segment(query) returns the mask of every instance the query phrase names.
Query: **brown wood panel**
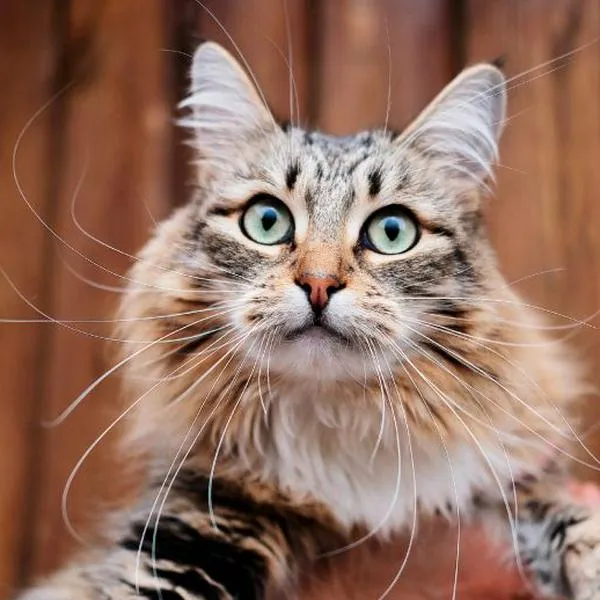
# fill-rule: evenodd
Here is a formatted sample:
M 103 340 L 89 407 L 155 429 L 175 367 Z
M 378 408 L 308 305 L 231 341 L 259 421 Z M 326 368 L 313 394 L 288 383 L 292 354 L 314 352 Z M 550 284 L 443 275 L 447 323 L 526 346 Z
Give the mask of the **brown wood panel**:
M 0 222 L 0 264 L 25 296 L 43 304 L 44 281 L 42 276 L 46 241 L 42 230 L 19 195 L 12 173 L 12 154 L 17 139 L 27 122 L 52 96 L 55 64 L 55 49 L 53 41 L 53 2 L 46 2 L 41 6 L 34 0 L 24 0 L 3 5 L 0 21 L 0 57 L 11 57 L 10 61 L 0 59 L 0 200 L 2 211 Z M 30 507 L 28 485 L 32 475 L 31 467 L 36 458 L 36 434 L 34 424 L 39 388 L 39 361 L 45 326 L 15 324 L 11 325 L 1 324 L 0 329 L 0 345 L 2 349 L 0 370 L 0 598 L 8 597 L 12 588 L 19 583 L 21 558 L 27 551 L 24 533 Z M 42 115 L 26 131 L 19 149 L 17 167 L 18 177 L 29 200 L 41 213 L 46 213 L 51 181 L 50 131 L 52 126 L 52 108 Z M 35 316 L 2 278 L 0 285 L 0 318 L 10 318 Z
M 452 47 L 452 3 L 448 0 L 425 0 L 418 2 L 410 0 L 332 0 L 318 4 L 320 11 L 317 19 L 319 47 L 317 97 L 319 126 L 329 132 L 341 134 L 384 124 L 388 105 L 388 81 L 390 85 L 390 127 L 400 129 L 423 108 L 449 79 L 454 69 L 455 59 Z
M 122 274 L 130 261 L 89 238 L 76 229 L 70 210 L 77 187 L 76 212 L 82 226 L 104 242 L 128 253 L 136 252 L 147 239 L 154 218 L 163 218 L 170 202 L 169 173 L 171 107 L 168 99 L 165 52 L 166 40 L 164 5 L 160 0 L 78 0 L 71 4 L 65 28 L 64 78 L 75 84 L 65 101 L 61 151 L 60 182 L 56 208 L 60 235 L 91 261 Z M 33 490 L 38 503 L 31 523 L 34 551 L 30 566 L 31 575 L 47 571 L 60 563 L 76 544 L 64 527 L 60 509 L 61 493 L 74 464 L 121 407 L 117 376 L 99 387 L 61 426 L 45 430 L 39 470 L 40 476 Z M 114 349 L 103 342 L 55 326 L 51 336 L 43 378 L 44 398 L 40 419 L 55 418 L 88 385 L 115 362 Z M 73 276 L 72 269 L 88 279 L 114 286 L 123 286 L 123 281 L 104 272 L 56 241 L 51 255 L 52 285 L 49 296 L 50 312 L 58 318 L 79 319 L 110 317 L 117 295 L 95 288 Z M 72 520 L 81 532 L 89 522 L 98 522 L 107 504 L 120 496 L 127 474 L 126 464 L 118 461 L 112 439 L 102 443 L 90 458 L 75 481 L 70 504 Z M 112 326 L 94 327 L 85 324 L 80 327 L 105 336 L 111 333 Z
M 309 55 L 308 18 L 309 0 L 210 0 L 202 3 L 204 7 L 196 6 L 198 28 L 197 33 L 200 38 L 214 40 L 227 48 L 240 60 L 240 53 L 254 74 L 275 115 L 281 120 L 290 119 L 290 73 L 288 62 L 291 50 L 293 79 L 299 103 L 301 122 L 308 120 Z
M 466 17 L 469 30 L 467 56 L 470 62 L 505 54 L 507 76 L 516 77 L 509 85 L 509 121 L 502 144 L 497 197 L 491 203 L 489 215 L 490 229 L 504 270 L 510 281 L 538 273 L 517 286 L 532 303 L 579 318 L 588 316 L 600 309 L 600 205 L 598 201 L 600 141 L 600 71 L 598 64 L 600 53 L 600 3 L 594 0 L 547 2 L 543 0 L 494 0 L 486 2 L 470 0 Z M 589 364 L 596 383 L 600 383 L 600 338 L 597 330 L 583 328 L 572 342 Z M 598 403 L 591 399 L 587 406 L 583 426 L 593 426 L 600 418 Z M 600 451 L 600 438 L 597 433 L 588 439 L 597 455 Z M 569 324 L 565 319 L 557 319 L 560 324 Z M 548 61 L 555 61 L 545 67 L 539 67 Z M 553 269 L 562 269 L 558 272 L 543 273 Z

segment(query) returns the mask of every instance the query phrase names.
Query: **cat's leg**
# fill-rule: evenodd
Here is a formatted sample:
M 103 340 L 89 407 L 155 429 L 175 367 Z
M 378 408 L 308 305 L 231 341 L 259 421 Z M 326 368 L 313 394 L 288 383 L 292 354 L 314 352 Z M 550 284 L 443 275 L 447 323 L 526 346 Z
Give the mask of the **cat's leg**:
M 573 493 L 567 477 L 556 469 L 539 478 L 530 478 L 516 483 L 517 507 L 514 514 L 515 533 L 521 561 L 533 578 L 538 589 L 548 598 L 563 597 L 574 600 L 600 600 L 600 508 L 579 501 Z
M 219 479 L 210 480 L 205 476 L 182 473 L 171 491 L 173 495 L 160 510 L 159 519 L 154 495 L 129 514 L 111 547 L 104 552 L 72 565 L 43 584 L 25 593 L 19 600 L 269 600 L 295 597 L 296 581 L 301 569 L 326 548 L 342 546 L 346 541 L 335 528 L 335 524 L 321 507 L 301 502 L 296 503 L 273 490 L 257 484 L 247 485 Z

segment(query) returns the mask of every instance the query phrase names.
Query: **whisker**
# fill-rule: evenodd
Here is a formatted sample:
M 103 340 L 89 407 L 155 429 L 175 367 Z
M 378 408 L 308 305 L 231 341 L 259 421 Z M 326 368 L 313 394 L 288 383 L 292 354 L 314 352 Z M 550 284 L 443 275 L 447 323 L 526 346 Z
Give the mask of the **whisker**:
M 550 406 L 555 410 L 574 438 L 586 452 L 598 465 L 593 465 L 573 455 L 553 442 L 547 439 L 520 419 L 512 412 L 496 402 L 469 384 L 458 379 L 462 383 L 500 410 L 505 414 L 515 420 L 533 434 L 557 451 L 572 460 L 591 469 L 600 471 L 600 461 L 587 446 L 573 427 L 555 404 L 549 401 Z M 441 346 L 438 342 L 418 331 L 411 329 L 416 334 L 422 336 L 437 347 L 441 347 L 445 352 L 449 352 L 453 357 L 477 374 L 495 384 L 526 409 L 533 413 L 535 417 L 541 420 L 556 433 L 565 439 L 572 440 L 570 436 L 548 420 L 533 407 L 490 376 L 467 359 L 451 349 Z M 423 349 L 411 343 L 424 357 L 429 355 Z M 452 371 L 445 369 L 453 378 L 458 378 Z M 439 366 L 444 366 L 436 361 Z
M 387 509 L 382 518 L 377 525 L 368 532 L 357 539 L 337 549 L 326 552 L 321 556 L 332 557 L 357 547 L 375 535 L 389 519 L 396 505 L 399 495 L 401 486 L 402 476 L 401 466 L 402 462 L 401 455 L 400 438 L 397 421 L 391 402 L 389 402 L 389 391 L 385 383 L 381 369 L 371 345 L 367 337 L 363 337 L 362 341 L 366 346 L 371 360 L 374 366 L 382 396 L 386 398 L 386 403 L 390 409 L 391 413 L 391 419 L 395 434 L 395 444 L 397 463 L 398 467 L 396 473 L 395 485 L 392 497 Z M 408 436 L 410 439 L 410 432 Z
M 141 553 L 146 535 L 154 512 L 160 501 L 156 519 L 154 525 L 154 529 L 152 546 L 153 550 L 153 560 L 155 565 L 155 557 L 156 537 L 161 514 L 172 486 L 183 465 L 208 423 L 219 407 L 224 396 L 220 394 L 205 422 L 191 441 L 178 467 L 175 467 L 189 437 L 193 431 L 200 416 L 213 391 L 219 382 L 223 374 L 235 357 L 235 353 L 248 337 L 252 330 L 240 337 L 242 338 L 201 377 L 204 379 L 225 360 L 228 359 L 208 391 L 198 409 L 195 416 L 186 433 L 169 467 L 152 505 L 140 538 L 136 559 L 135 579 L 136 591 L 139 587 L 139 569 L 141 558 Z M 198 379 L 174 401 L 180 402 L 182 395 L 186 395 L 200 384 Z M 169 477 L 175 469 L 174 473 L 169 482 Z
M 383 132 L 386 133 L 388 128 L 392 102 L 392 55 L 390 34 L 389 29 L 389 25 L 387 17 L 384 17 L 384 19 L 387 47 L 387 85 L 386 108 Z
M 111 375 L 120 369 L 139 355 L 173 335 L 195 324 L 187 324 L 154 340 L 121 360 L 106 371 L 83 390 L 76 399 L 71 402 L 57 417 L 46 424 L 47 427 L 54 427 L 64 422 L 68 417 L 81 403 L 89 394 Z M 212 333 L 212 331 L 208 331 L 193 337 L 198 337 Z
M 265 110 L 272 120 L 274 125 L 277 126 L 277 125 L 272 116 L 266 98 L 258 81 L 245 56 L 227 29 L 211 10 L 199 0 L 194 0 L 195 3 L 202 8 L 225 35 L 232 45 L 251 79 L 254 85 Z
M 300 122 L 300 108 L 297 88 L 293 70 L 294 63 L 293 54 L 292 34 L 291 29 L 288 1 L 286 0 L 282 0 L 283 9 L 286 34 L 287 48 L 287 57 L 286 61 L 288 69 L 289 77 L 288 85 L 289 87 L 289 99 L 290 121 L 294 125 L 294 115 L 298 126 Z
M 405 296 L 402 301 L 413 301 L 430 302 L 438 300 L 460 301 L 504 304 L 527 308 L 567 320 L 579 325 L 597 329 L 590 325 L 583 320 L 555 311 L 539 306 L 527 303 L 520 300 L 511 300 L 495 298 L 479 297 L 475 296 L 471 297 L 451 296 Z
M 158 510 L 154 526 L 152 545 L 152 553 L 153 569 L 156 574 L 156 557 L 155 553 L 157 536 L 161 514 L 171 489 L 180 471 L 206 426 L 219 407 L 222 401 L 235 382 L 236 378 L 235 376 L 223 393 L 219 395 L 219 398 L 203 425 L 193 438 L 185 453 L 179 462 L 179 466 L 175 470 L 164 492 L 162 500 Z M 255 325 L 234 348 L 230 358 L 219 374 L 219 378 L 223 373 L 235 356 L 235 352 L 248 338 L 255 331 L 256 327 Z M 202 410 L 200 408 L 182 443 L 169 469 L 170 472 L 177 461 L 177 457 L 183 448 L 187 438 L 192 431 Z M 208 400 L 217 382 L 215 383 L 207 395 L 202 405 Z M 161 486 L 161 491 L 168 479 L 169 473 L 167 473 Z M 140 543 L 139 551 L 141 552 L 145 531 L 145 527 Z M 157 495 L 157 501 L 160 494 L 160 489 Z M 147 525 L 153 512 L 151 511 Z
M 456 379 L 469 393 L 473 399 L 477 402 L 481 409 L 487 417 L 490 426 L 494 433 L 503 452 L 510 478 L 514 509 L 514 516 L 511 518 L 509 514 L 509 523 L 514 543 L 516 536 L 516 531 L 512 523 L 518 522 L 518 508 L 516 484 L 508 452 L 499 431 L 494 425 L 491 417 L 485 408 L 481 401 L 477 400 L 473 392 L 477 392 L 487 400 L 493 403 L 489 398 L 459 378 L 447 368 L 421 349 L 420 353 Z M 518 552 L 518 548 L 515 548 L 515 557 L 519 570 L 519 574 L 524 583 L 528 585 L 528 580 Z M 402 361 L 408 360 L 407 356 L 395 344 L 389 337 L 388 342 L 395 346 L 396 350 Z M 420 391 L 419 393 L 430 416 L 431 412 Z M 459 410 L 471 418 L 473 418 L 468 412 L 457 405 Z M 401 363 L 403 370 L 408 374 L 405 365 Z M 414 385 L 414 379 L 410 378 Z
M 478 439 L 471 429 L 452 406 L 454 404 L 446 394 L 437 387 L 428 377 L 424 375 L 401 349 L 397 347 L 398 352 L 405 364 L 408 364 L 451 412 L 473 441 L 486 464 L 498 488 L 506 511 L 510 526 L 514 551 L 517 558 L 519 555 L 518 542 L 516 532 L 516 526 L 514 520 L 506 494 L 497 472 Z
M 219 454 L 225 439 L 228 428 L 243 399 L 257 365 L 257 360 L 255 359 L 253 367 L 238 398 L 235 402 L 225 423 L 216 447 L 209 474 L 208 488 L 207 492 L 209 517 L 214 529 L 218 529 L 214 513 L 214 509 L 212 497 L 213 483 Z M 234 375 L 233 382 L 235 382 L 249 355 L 257 341 L 256 339 L 247 351 Z

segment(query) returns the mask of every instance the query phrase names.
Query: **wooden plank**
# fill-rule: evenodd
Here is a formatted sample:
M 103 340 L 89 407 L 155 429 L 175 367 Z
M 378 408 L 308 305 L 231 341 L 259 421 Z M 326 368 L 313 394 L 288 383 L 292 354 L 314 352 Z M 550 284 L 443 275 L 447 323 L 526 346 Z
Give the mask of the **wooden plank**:
M 244 59 L 256 78 L 263 93 L 277 118 L 284 120 L 290 119 L 290 73 L 288 62 L 291 53 L 293 79 L 298 100 L 301 122 L 307 120 L 309 75 L 308 70 L 309 43 L 308 32 L 308 12 L 309 0 L 249 0 L 242 2 L 238 0 L 211 0 L 203 2 L 204 8 L 197 6 L 198 36 L 216 41 L 226 47 L 240 60 Z
M 162 0 L 81 0 L 71 3 L 65 42 L 65 78 L 74 82 L 65 111 L 65 118 L 61 134 L 64 141 L 57 209 L 59 234 L 88 259 L 119 273 L 131 262 L 117 252 L 113 252 L 76 230 L 70 210 L 75 191 L 79 187 L 76 212 L 82 226 L 106 243 L 130 254 L 138 250 L 147 238 L 153 223 L 148 211 L 157 219 L 164 215 L 169 204 L 170 107 L 166 84 L 164 9 Z M 31 576 L 46 572 L 61 563 L 76 544 L 67 531 L 60 512 L 61 493 L 74 464 L 121 408 L 117 378 L 113 378 L 98 388 L 64 424 L 45 431 L 37 493 L 38 503 L 32 524 L 35 546 L 30 568 Z M 53 328 L 44 376 L 45 395 L 41 419 L 53 419 L 84 389 L 115 362 L 114 351 L 103 342 L 59 328 Z M 84 277 L 110 285 L 122 286 L 123 281 L 109 275 L 57 242 L 54 246 L 50 312 L 59 318 L 80 319 L 109 317 L 117 297 L 77 279 L 69 269 L 74 269 Z M 115 457 L 114 437 L 99 446 L 77 477 L 71 495 L 70 514 L 77 529 L 84 532 L 89 523 L 97 524 L 106 507 L 121 495 L 127 478 L 127 465 Z M 94 334 L 111 335 L 111 325 L 93 329 Z
M 34 0 L 7 3 L 2 9 L 0 26 L 0 69 L 0 196 L 2 203 L 2 218 L 0 222 L 0 264 L 25 296 L 39 302 L 44 289 L 43 267 L 46 242 L 43 230 L 19 195 L 12 173 L 12 154 L 19 135 L 28 121 L 51 97 L 54 80 L 55 52 L 53 41 L 53 2 L 46 2 L 41 5 Z M 44 325 L 0 324 L 0 344 L 3 349 L 0 367 L 0 534 L 0 598 L 9 597 L 19 581 L 22 558 L 25 552 L 25 524 L 29 517 L 31 466 L 36 457 L 37 429 L 34 425 L 38 392 L 39 354 L 47 330 Z M 51 107 L 27 129 L 21 142 L 17 158 L 18 177 L 29 200 L 43 214 L 47 213 L 47 202 L 51 179 L 50 132 L 53 112 Z M 12 290 L 6 281 L 0 282 L 0 318 L 37 317 Z
M 597 195 L 600 184 L 598 161 L 600 154 L 600 73 L 598 68 L 600 24 L 600 4 L 594 0 L 549 2 L 542 0 L 496 0 L 485 2 L 470 0 L 467 13 L 469 28 L 467 55 L 470 62 L 505 54 L 508 77 L 531 71 L 511 82 L 509 95 L 510 119 L 501 148 L 502 166 L 499 170 L 498 197 L 491 202 L 489 218 L 490 229 L 504 270 L 510 281 L 540 273 L 520 283 L 518 287 L 532 303 L 579 318 L 593 314 L 599 309 L 600 287 L 600 206 Z M 590 367 L 594 383 L 600 383 L 600 349 L 597 330 L 583 328 L 573 343 Z M 583 427 L 592 426 L 600 420 L 600 407 L 593 401 L 586 406 Z M 595 433 L 588 441 L 597 456 L 600 452 L 600 431 L 596 426 Z M 554 61 L 546 67 L 538 68 L 548 61 Z M 564 326 L 569 321 L 558 319 Z M 554 268 L 562 271 L 547 273 Z
M 452 12 L 449 0 L 426 0 L 419 2 L 408 0 L 333 0 L 318 4 L 321 11 L 317 18 L 320 50 L 317 79 L 318 126 L 329 132 L 341 134 L 384 124 L 388 105 L 388 81 L 390 101 L 389 125 L 397 129 L 401 128 L 425 106 L 449 79 L 454 67 L 451 30 Z

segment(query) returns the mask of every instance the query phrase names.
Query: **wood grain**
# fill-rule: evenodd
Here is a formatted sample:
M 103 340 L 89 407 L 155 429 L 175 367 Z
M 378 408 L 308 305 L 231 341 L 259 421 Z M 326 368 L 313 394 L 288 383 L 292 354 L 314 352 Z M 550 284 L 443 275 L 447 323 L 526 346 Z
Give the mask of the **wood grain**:
M 308 20 L 308 0 L 250 0 L 243 2 L 236 0 L 213 0 L 203 3 L 205 8 L 197 8 L 198 37 L 216 41 L 231 51 L 241 62 L 245 62 L 252 72 L 276 117 L 282 120 L 293 118 L 305 122 L 309 116 L 307 103 L 309 82 L 308 57 L 309 53 Z M 295 107 L 296 98 L 300 106 Z
M 509 85 L 509 121 L 502 144 L 497 197 L 491 202 L 489 214 L 490 231 L 504 271 L 509 280 L 527 279 L 515 284 L 532 304 L 582 320 L 600 310 L 600 205 L 598 201 L 600 141 L 600 73 L 599 64 L 600 4 L 592 0 L 547 3 L 542 0 L 480 2 L 473 0 L 468 5 L 469 35 L 467 45 L 467 58 L 471 62 L 505 54 L 507 75 L 514 78 Z M 580 327 L 571 331 L 572 343 L 588 364 L 593 382 L 600 384 L 600 338 L 596 329 Z M 585 408 L 583 428 L 594 427 L 596 433 L 587 439 L 591 448 L 598 455 L 600 447 L 597 425 L 600 417 L 597 397 L 591 397 Z M 568 318 L 554 318 L 557 325 L 573 324 Z M 581 469 L 583 475 L 599 479 L 597 472 Z M 592 325 L 600 324 L 599 319 L 592 319 Z M 583 450 L 579 453 L 590 461 Z
M 383 127 L 389 109 L 388 123 L 392 129 L 402 129 L 451 78 L 455 61 L 450 27 L 452 18 L 451 3 L 447 0 L 426 0 L 419 2 L 408 0 L 381 0 L 377 2 L 367 2 L 359 0 L 333 0 L 318 4 L 321 13 L 317 16 L 319 57 L 314 66 L 317 71 L 316 100 L 318 108 L 317 125 L 330 133 L 345 134 L 371 127 Z
M 47 241 L 43 231 L 19 194 L 12 173 L 12 155 L 18 137 L 29 120 L 52 96 L 55 76 L 56 54 L 54 35 L 54 14 L 52 1 L 41 5 L 34 0 L 25 0 L 3 6 L 0 22 L 0 57 L 11 57 L 10 61 L 0 59 L 0 197 L 2 204 L 2 218 L 0 222 L 0 264 L 24 296 L 43 306 L 45 301 L 44 257 Z M 26 524 L 31 516 L 31 484 L 36 472 L 38 435 L 37 412 L 41 383 L 39 365 L 48 325 L 1 324 L 0 329 L 0 343 L 2 350 L 0 367 L 0 597 L 8 596 L 13 588 L 20 583 L 22 562 L 30 550 Z M 52 182 L 53 161 L 51 155 L 50 134 L 53 124 L 53 109 L 50 108 L 27 129 L 21 142 L 16 160 L 17 174 L 27 198 L 43 215 L 47 215 Z M 37 317 L 3 279 L 0 285 L 0 318 Z
M 166 88 L 164 16 L 161 0 L 79 0 L 71 4 L 64 29 L 64 77 L 74 85 L 66 100 L 61 148 L 56 228 L 65 243 L 55 242 L 45 267 L 52 270 L 52 285 L 47 295 L 51 314 L 62 319 L 110 319 L 118 294 L 106 292 L 79 278 L 119 288 L 125 280 L 109 275 L 104 268 L 122 274 L 132 260 L 122 253 L 134 253 L 145 243 L 155 219 L 163 218 L 169 205 L 170 108 Z M 100 385 L 62 425 L 44 430 L 38 481 L 32 487 L 38 502 L 32 520 L 34 553 L 29 567 L 32 576 L 55 568 L 76 544 L 65 528 L 60 509 L 61 494 L 68 476 L 79 458 L 121 408 L 117 376 Z M 46 420 L 56 417 L 83 390 L 115 362 L 114 349 L 101 340 L 60 327 L 52 328 L 43 378 L 45 392 L 40 418 Z M 74 524 L 82 533 L 90 523 L 97 524 L 106 505 L 122 494 L 127 467 L 114 454 L 113 439 L 107 439 L 92 454 L 75 480 L 68 509 Z M 111 335 L 113 327 L 82 323 L 76 326 L 95 335 Z M 75 225 L 72 209 L 85 231 L 85 235 Z

